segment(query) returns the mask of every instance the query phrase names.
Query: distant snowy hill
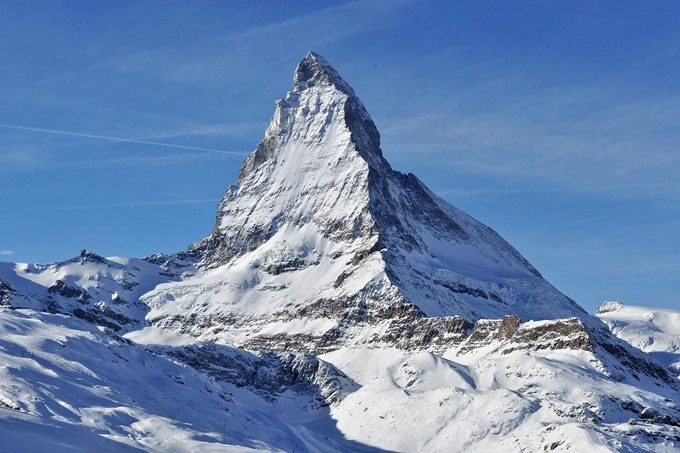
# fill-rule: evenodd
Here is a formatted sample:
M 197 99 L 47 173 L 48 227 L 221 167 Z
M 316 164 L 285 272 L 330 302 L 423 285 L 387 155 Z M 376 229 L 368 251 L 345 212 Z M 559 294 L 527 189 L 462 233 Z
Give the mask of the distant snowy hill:
M 86 250 L 71 260 L 50 264 L 0 263 L 0 450 L 5 451 L 366 451 L 664 451 L 680 451 L 680 386 L 676 364 L 678 313 L 607 304 L 593 317 L 543 279 L 539 272 L 497 233 L 436 196 L 414 175 L 395 172 L 383 157 L 378 130 L 353 90 L 323 58 L 310 52 L 296 67 L 292 91 L 279 101 L 264 138 L 244 163 L 237 180 L 220 203 L 212 234 L 180 253 L 139 258 L 105 258 Z
M 675 375 L 680 377 L 680 310 L 663 309 L 631 306 L 609 301 L 604 303 L 597 311 L 597 317 L 606 323 L 612 333 L 639 349 L 649 353 L 662 363 L 666 364 Z

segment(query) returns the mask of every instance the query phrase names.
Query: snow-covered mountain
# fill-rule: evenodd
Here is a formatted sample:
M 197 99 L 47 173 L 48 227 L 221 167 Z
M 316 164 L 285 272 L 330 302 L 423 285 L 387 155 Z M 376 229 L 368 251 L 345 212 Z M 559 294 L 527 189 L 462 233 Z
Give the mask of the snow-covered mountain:
M 354 91 L 323 58 L 310 52 L 295 70 L 293 91 L 277 103 L 276 111 L 262 142 L 245 161 L 235 186 L 230 187 L 220 204 L 213 233 L 192 249 L 208 272 L 174 284 L 162 285 L 143 299 L 152 308 L 148 318 L 154 325 L 246 347 L 286 348 L 292 342 L 301 347 L 327 351 L 342 344 L 389 343 L 409 325 L 426 316 L 460 316 L 466 321 L 516 314 L 525 319 L 544 319 L 586 315 L 580 307 L 552 287 L 517 251 L 492 230 L 436 196 L 413 175 L 394 172 L 381 153 L 379 132 Z
M 354 91 L 323 58 L 310 52 L 295 69 L 293 90 L 280 101 L 262 142 L 245 161 L 236 182 L 221 200 L 212 234 L 183 252 L 137 259 L 101 257 L 86 250 L 72 260 L 46 265 L 0 263 L 0 445 L 3 451 L 112 451 L 135 449 L 162 451 L 535 451 L 541 450 L 600 451 L 677 451 L 680 447 L 680 384 L 662 359 L 642 351 L 627 335 L 613 336 L 605 324 L 551 286 L 517 251 L 492 230 L 436 196 L 414 176 L 393 171 L 381 153 L 379 132 Z
M 625 305 L 614 301 L 606 301 L 597 311 L 597 317 L 606 323 L 613 334 L 639 349 L 646 352 L 655 357 L 657 361 L 667 365 L 673 374 L 680 378 L 680 311 L 676 310 Z
M 46 265 L 21 263 L 0 263 L 0 306 L 9 306 L 13 308 L 27 308 L 45 311 L 68 313 L 117 331 L 126 330 L 143 326 L 148 307 L 140 301 L 140 297 L 162 283 L 185 278 L 196 270 L 191 262 L 180 262 L 179 255 L 174 261 L 172 267 L 157 261 L 158 256 L 141 259 L 113 257 L 104 258 L 88 250 L 82 250 L 79 256 L 66 261 Z

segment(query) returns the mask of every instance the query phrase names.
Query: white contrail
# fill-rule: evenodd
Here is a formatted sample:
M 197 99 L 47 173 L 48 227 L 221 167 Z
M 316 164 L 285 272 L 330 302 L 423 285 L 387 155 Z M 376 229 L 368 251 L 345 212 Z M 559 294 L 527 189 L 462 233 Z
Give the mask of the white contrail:
M 206 148 L 175 144 L 157 142 L 116 137 L 98 135 L 81 133 L 66 131 L 40 128 L 20 126 L 0 123 L 0 128 L 47 133 L 79 137 L 98 139 L 110 141 L 133 143 L 156 146 L 160 146 L 210 152 L 233 155 L 243 156 L 248 154 L 246 153 Z

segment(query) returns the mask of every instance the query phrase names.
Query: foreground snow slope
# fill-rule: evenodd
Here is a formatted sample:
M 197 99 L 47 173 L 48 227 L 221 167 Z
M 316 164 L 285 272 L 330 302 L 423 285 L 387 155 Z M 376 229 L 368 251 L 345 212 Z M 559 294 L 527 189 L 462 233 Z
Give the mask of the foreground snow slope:
M 250 451 L 678 451 L 680 444 L 680 387 L 662 357 L 643 352 L 611 334 L 606 325 L 553 288 L 518 252 L 492 230 L 435 196 L 415 176 L 394 171 L 383 157 L 376 127 L 352 89 L 323 58 L 309 53 L 295 71 L 293 90 L 280 102 L 263 141 L 245 161 L 237 181 L 220 203 L 213 233 L 184 252 L 138 259 L 104 258 L 86 250 L 74 259 L 46 265 L 0 263 L 0 451 Z M 670 331 L 674 317 L 654 311 L 654 321 L 638 328 Z M 617 334 L 630 331 L 606 319 L 614 310 L 602 316 Z
M 546 449 L 578 451 L 608 451 L 625 450 L 676 451 L 680 437 L 677 391 L 648 378 L 613 380 L 614 358 L 583 349 L 549 349 L 556 337 L 546 334 L 529 344 L 498 337 L 482 345 L 463 343 L 440 355 L 428 351 L 408 352 L 398 349 L 338 349 L 317 359 L 311 356 L 254 354 L 145 328 L 125 335 L 140 342 L 136 344 L 73 316 L 22 310 L 0 309 L 0 444 L 4 451 L 125 451 L 135 449 L 154 451 L 501 451 L 537 451 Z M 527 323 L 518 326 L 518 332 L 545 327 Z
M 597 317 L 606 323 L 612 333 L 639 349 L 649 353 L 662 363 L 666 364 L 675 375 L 680 377 L 680 311 L 676 310 L 624 305 L 617 302 L 606 302 L 597 310 Z
M 330 372 L 322 376 L 318 369 L 310 374 L 309 386 L 305 386 L 307 375 L 291 361 L 257 356 L 236 350 L 199 345 L 192 347 L 142 347 L 75 317 L 24 310 L 0 309 L 0 445 L 3 451 L 130 451 L 140 449 L 158 451 L 251 451 L 255 450 L 286 451 L 352 450 L 357 448 L 336 430 L 327 410 L 315 403 L 322 393 L 332 400 L 333 395 L 322 392 L 324 386 L 341 394 L 343 386 L 352 389 L 351 379 L 335 385 Z M 185 364 L 197 358 L 206 358 L 203 371 Z M 221 375 L 206 368 L 220 365 L 223 369 L 228 363 L 230 373 Z M 289 364 L 295 373 L 289 376 L 285 371 Z
M 654 451 L 674 451 L 679 448 L 677 427 L 657 425 L 653 428 L 638 415 L 646 407 L 667 411 L 675 402 L 632 385 L 611 381 L 592 352 L 559 350 L 533 352 L 517 351 L 506 354 L 476 352 L 463 355 L 451 350 L 443 357 L 432 353 L 400 354 L 387 367 L 375 366 L 361 389 L 351 394 L 332 410 L 332 414 L 338 421 L 338 428 L 351 439 L 397 451 L 619 451 L 642 449 Z M 337 351 L 323 357 L 337 364 L 357 362 L 357 356 L 364 358 L 376 354 L 369 351 Z M 674 439 L 659 441 L 659 436 Z

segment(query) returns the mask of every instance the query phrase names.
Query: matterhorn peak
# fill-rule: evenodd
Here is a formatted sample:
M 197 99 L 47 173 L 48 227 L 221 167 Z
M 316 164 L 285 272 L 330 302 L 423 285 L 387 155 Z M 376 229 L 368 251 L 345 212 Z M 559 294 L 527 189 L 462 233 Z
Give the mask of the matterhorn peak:
M 276 110 L 263 139 L 244 162 L 236 185 L 229 188 L 218 209 L 216 224 L 211 235 L 194 248 L 202 257 L 203 266 L 209 269 L 220 267 L 256 270 L 247 282 L 234 283 L 249 288 L 248 294 L 259 300 L 258 309 L 277 312 L 282 299 L 294 299 L 300 311 L 306 305 L 342 299 L 350 312 L 360 305 L 377 314 L 383 310 L 400 310 L 404 303 L 426 316 L 458 315 L 469 321 L 515 314 L 528 319 L 580 316 L 585 312 L 554 288 L 510 245 L 489 228 L 435 196 L 416 176 L 394 171 L 383 157 L 378 130 L 353 90 L 324 58 L 312 52 L 303 57 L 294 74 L 294 89 L 276 104 Z M 313 273 L 317 284 L 297 290 L 293 289 Z M 240 302 L 249 299 L 240 293 Z

